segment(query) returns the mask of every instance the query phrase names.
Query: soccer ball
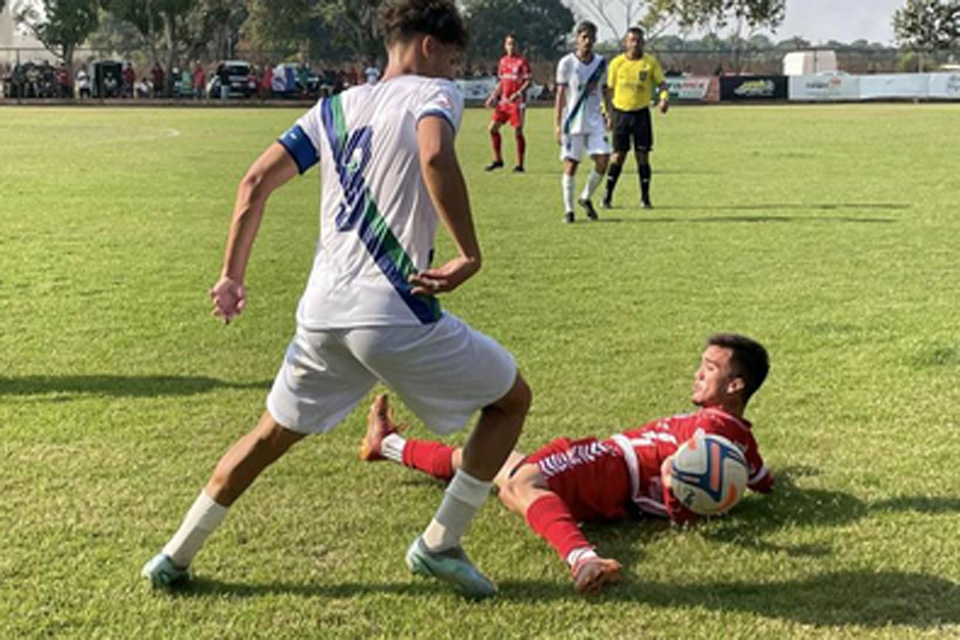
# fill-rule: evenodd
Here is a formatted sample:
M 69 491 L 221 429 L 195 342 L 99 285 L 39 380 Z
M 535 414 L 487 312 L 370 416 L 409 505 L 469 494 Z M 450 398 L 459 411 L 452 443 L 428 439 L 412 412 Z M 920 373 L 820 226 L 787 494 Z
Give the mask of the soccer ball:
M 709 516 L 725 513 L 739 501 L 745 492 L 748 474 L 745 457 L 737 445 L 722 436 L 698 432 L 695 436 L 680 446 L 672 459 L 670 467 L 671 488 L 675 497 L 687 508 L 698 515 Z

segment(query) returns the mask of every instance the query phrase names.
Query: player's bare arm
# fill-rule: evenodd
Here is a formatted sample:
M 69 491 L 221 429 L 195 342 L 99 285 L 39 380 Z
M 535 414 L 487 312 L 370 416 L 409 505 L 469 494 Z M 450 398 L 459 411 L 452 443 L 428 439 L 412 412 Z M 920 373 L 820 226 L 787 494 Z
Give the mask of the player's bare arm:
M 254 240 L 258 231 L 266 202 L 272 192 L 287 182 L 298 173 L 297 165 L 286 150 L 278 143 L 273 143 L 251 166 L 241 181 L 238 189 L 220 277 L 209 293 L 214 308 L 212 313 L 227 323 L 244 309 L 246 304 L 246 292 L 243 285 L 246 269 Z
M 508 102 L 517 102 L 521 101 L 526 91 L 530 87 L 531 81 L 528 77 L 523 83 L 516 92 L 512 95 L 508 97 Z
M 500 80 L 490 95 L 485 102 L 485 106 L 488 108 L 493 108 L 496 104 L 499 99 L 502 92 L 502 84 Z
M 447 121 L 439 117 L 425 117 L 420 122 L 417 129 L 421 168 L 424 182 L 439 216 L 454 242 L 459 255 L 438 268 L 427 270 L 411 276 L 410 281 L 414 286 L 412 293 L 420 295 L 430 295 L 454 290 L 478 271 L 481 265 L 481 252 L 475 233 L 466 185 L 455 152 L 453 129 Z
M 604 108 L 605 123 L 607 130 L 612 130 L 612 116 L 613 112 L 612 99 L 612 91 L 608 85 L 605 82 L 602 87 L 602 93 Z
M 667 114 L 669 107 L 669 89 L 667 83 L 665 82 L 661 84 L 657 88 L 659 99 L 658 108 L 662 114 Z
M 557 87 L 555 99 L 555 116 L 554 131 L 557 144 L 562 144 L 562 123 L 564 106 L 566 101 L 566 91 L 567 89 L 565 85 L 558 85 Z

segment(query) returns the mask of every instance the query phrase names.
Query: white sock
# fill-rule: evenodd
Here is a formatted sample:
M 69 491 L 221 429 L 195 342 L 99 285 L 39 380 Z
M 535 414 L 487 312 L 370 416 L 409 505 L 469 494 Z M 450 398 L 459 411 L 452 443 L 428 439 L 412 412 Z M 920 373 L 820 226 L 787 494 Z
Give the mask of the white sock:
M 186 515 L 180 527 L 176 533 L 163 549 L 163 553 L 171 557 L 174 564 L 180 567 L 188 567 L 208 535 L 214 531 L 226 515 L 228 508 L 219 504 L 207 495 L 205 491 L 202 491 Z
M 564 173 L 562 176 L 562 186 L 563 200 L 565 209 L 565 213 L 574 212 L 575 177 Z
M 422 538 L 427 548 L 432 551 L 440 551 L 457 546 L 477 511 L 484 504 L 490 493 L 492 482 L 479 480 L 458 469 L 447 488 L 443 500 L 434 517 L 423 533 Z
M 392 433 L 384 438 L 382 441 L 380 454 L 385 458 L 402 464 L 403 460 L 403 451 L 407 442 L 403 437 L 396 433 Z
M 590 547 L 581 547 L 571 551 L 565 560 L 572 569 L 579 561 L 591 558 L 595 558 L 599 555 Z
M 593 169 L 590 174 L 581 195 L 581 200 L 590 200 L 594 192 L 603 179 L 603 176 L 594 169 Z

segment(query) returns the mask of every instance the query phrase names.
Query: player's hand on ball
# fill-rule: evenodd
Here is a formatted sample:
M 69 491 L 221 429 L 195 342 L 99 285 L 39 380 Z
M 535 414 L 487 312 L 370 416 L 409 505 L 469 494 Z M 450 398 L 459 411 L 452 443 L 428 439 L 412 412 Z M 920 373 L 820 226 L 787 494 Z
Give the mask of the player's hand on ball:
M 409 281 L 413 286 L 411 292 L 415 295 L 434 295 L 451 291 L 455 289 L 472 276 L 479 270 L 479 261 L 460 256 L 451 260 L 437 269 L 429 269 L 410 276 Z
M 246 305 L 246 290 L 242 284 L 228 277 L 221 277 L 209 292 L 213 307 L 212 314 L 222 319 L 228 325 L 231 319 L 243 311 Z

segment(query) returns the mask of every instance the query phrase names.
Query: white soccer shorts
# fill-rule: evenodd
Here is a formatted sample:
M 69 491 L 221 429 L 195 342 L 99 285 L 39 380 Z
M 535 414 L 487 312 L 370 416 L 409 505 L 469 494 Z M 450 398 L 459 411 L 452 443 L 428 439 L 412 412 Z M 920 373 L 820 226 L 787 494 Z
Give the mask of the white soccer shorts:
M 447 435 L 465 426 L 474 412 L 502 398 L 512 387 L 518 374 L 514 357 L 495 340 L 473 329 L 457 317 L 445 312 L 438 322 L 428 325 L 357 328 L 315 331 L 299 327 L 289 346 L 266 402 L 269 413 L 280 425 L 301 433 L 322 433 L 334 428 L 380 380 L 388 386 L 431 430 L 441 435 Z
M 561 139 L 561 148 L 560 159 L 580 162 L 584 152 L 591 157 L 597 155 L 607 155 L 611 154 L 611 148 L 605 131 L 580 134 L 562 134 Z

